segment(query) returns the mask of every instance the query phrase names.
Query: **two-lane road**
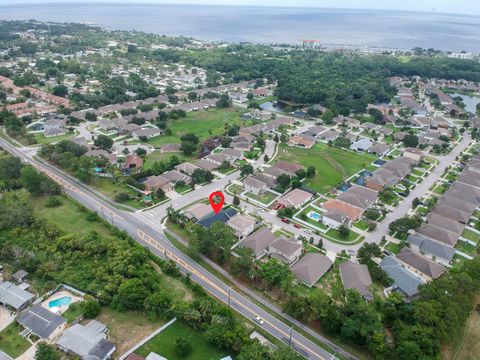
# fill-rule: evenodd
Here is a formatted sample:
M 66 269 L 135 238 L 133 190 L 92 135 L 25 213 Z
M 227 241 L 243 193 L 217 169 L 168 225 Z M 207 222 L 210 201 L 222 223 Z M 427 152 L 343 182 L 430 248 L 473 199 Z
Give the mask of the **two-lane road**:
M 67 194 L 89 209 L 95 211 L 117 227 L 125 231 L 134 239 L 160 257 L 174 260 L 182 272 L 191 274 L 191 279 L 196 282 L 216 298 L 225 303 L 248 319 L 252 320 L 257 315 L 264 319 L 263 328 L 269 333 L 288 345 L 289 344 L 307 359 L 320 359 L 327 360 L 336 358 L 321 347 L 289 327 L 283 322 L 262 309 L 249 299 L 238 293 L 192 260 L 171 244 L 159 227 L 153 227 L 144 219 L 134 214 L 118 210 L 77 183 L 56 168 L 35 159 L 30 152 L 24 149 L 14 147 L 4 140 L 0 138 L 0 146 L 12 154 L 19 157 L 24 161 L 34 166 L 62 185 Z

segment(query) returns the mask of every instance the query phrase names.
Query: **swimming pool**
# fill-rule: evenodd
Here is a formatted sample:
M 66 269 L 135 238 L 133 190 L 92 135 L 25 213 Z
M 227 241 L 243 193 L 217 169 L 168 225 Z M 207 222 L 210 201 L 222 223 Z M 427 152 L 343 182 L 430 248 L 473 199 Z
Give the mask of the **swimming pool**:
M 72 300 L 72 298 L 67 296 L 63 297 L 62 297 L 49 302 L 48 305 L 49 308 L 51 308 L 63 306 L 67 306 L 71 304 Z
M 315 221 L 319 222 L 321 219 L 321 215 L 314 211 L 311 211 L 307 213 L 307 217 L 308 217 Z

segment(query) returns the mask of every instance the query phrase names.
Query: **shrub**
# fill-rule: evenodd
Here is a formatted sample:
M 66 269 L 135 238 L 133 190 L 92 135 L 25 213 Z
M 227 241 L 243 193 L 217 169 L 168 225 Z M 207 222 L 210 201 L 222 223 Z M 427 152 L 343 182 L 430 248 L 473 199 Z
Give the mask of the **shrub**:
M 51 196 L 47 198 L 45 202 L 45 206 L 49 208 L 52 208 L 60 206 L 62 203 L 59 197 L 57 196 Z

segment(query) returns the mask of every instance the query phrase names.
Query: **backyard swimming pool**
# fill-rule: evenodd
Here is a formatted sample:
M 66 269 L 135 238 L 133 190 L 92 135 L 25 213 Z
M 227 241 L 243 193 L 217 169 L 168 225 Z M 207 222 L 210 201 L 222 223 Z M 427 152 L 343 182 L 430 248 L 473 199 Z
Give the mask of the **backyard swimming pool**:
M 307 213 L 307 217 L 308 217 L 313 220 L 319 222 L 321 219 L 321 215 L 314 211 L 311 211 Z
M 72 298 L 67 296 L 63 297 L 62 297 L 49 302 L 48 305 L 49 308 L 51 308 L 63 306 L 67 306 L 71 304 L 72 300 Z

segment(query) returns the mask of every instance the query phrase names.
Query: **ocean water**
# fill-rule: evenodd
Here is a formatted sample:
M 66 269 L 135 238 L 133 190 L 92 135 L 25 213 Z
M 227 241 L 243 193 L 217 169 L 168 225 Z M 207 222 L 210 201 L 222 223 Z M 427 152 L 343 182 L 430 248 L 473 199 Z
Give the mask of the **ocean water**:
M 350 46 L 390 48 L 409 50 L 416 46 L 444 50 L 457 51 L 480 52 L 480 17 L 429 13 L 329 9 L 232 6 L 143 4 L 86 4 L 76 3 L 58 4 L 49 3 L 30 5 L 0 5 L 0 19 L 35 19 L 43 21 L 72 22 L 88 22 L 119 30 L 136 30 L 169 35 L 183 35 L 205 40 L 212 40 L 233 42 L 274 43 L 285 43 L 298 44 L 303 39 L 315 39 L 326 45 L 346 45 Z

